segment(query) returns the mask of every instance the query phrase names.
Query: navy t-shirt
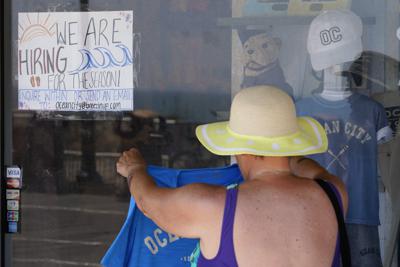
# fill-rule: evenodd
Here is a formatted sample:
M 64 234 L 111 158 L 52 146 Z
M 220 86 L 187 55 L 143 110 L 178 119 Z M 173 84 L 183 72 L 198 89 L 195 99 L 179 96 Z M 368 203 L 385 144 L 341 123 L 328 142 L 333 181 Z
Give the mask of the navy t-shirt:
M 335 101 L 329 101 L 316 94 L 300 100 L 296 104 L 297 112 L 299 116 L 311 116 L 319 121 L 325 129 L 329 141 L 328 152 L 310 156 L 324 167 L 331 173 L 341 178 L 346 185 L 349 196 L 349 207 L 347 217 L 347 222 L 350 223 L 370 225 L 379 225 L 379 204 L 377 170 L 377 144 L 379 135 L 388 125 L 386 114 L 382 105 L 374 100 L 366 96 L 354 93 L 349 97 L 343 100 Z

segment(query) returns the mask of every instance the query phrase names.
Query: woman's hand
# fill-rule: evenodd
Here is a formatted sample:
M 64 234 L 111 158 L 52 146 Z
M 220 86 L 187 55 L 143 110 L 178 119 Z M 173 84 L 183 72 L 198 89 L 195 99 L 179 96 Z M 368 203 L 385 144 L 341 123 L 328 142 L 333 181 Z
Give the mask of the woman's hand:
M 333 175 L 329 173 L 326 169 L 321 166 L 315 161 L 309 158 L 300 156 L 289 157 L 289 163 L 291 171 L 294 175 L 304 178 L 315 179 L 322 179 L 331 183 L 340 191 L 341 197 L 344 209 L 347 213 L 348 201 L 348 196 L 345 184 L 344 184 L 340 178 Z
M 294 157 L 289 157 L 289 163 L 290 169 L 292 173 L 293 174 L 300 177 L 314 179 L 318 178 L 327 174 L 327 171 L 322 167 L 315 161 L 309 158 L 301 156 L 292 156 Z
M 121 156 L 116 164 L 117 172 L 121 175 L 127 178 L 129 178 L 135 174 L 135 172 L 142 170 L 146 171 L 147 165 L 140 152 L 135 148 L 131 148 L 130 150 L 123 152 L 122 156 Z

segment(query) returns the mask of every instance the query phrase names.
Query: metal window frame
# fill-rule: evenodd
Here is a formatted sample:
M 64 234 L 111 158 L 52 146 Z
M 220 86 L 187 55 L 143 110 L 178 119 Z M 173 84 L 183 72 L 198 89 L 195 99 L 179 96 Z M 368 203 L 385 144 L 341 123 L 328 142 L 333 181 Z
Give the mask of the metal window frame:
M 6 68 L 6 62 L 11 62 L 11 30 L 11 0 L 4 0 L 0 2 L 1 17 L 0 22 L 0 93 L 0 108 L 1 132 L 0 136 L 1 140 L 1 152 L 0 156 L 2 175 L 0 182 L 1 189 L 0 194 L 1 201 L 0 238 L 0 266 L 8 267 L 12 265 L 12 249 L 11 236 L 6 233 L 6 207 L 5 182 L 3 178 L 5 166 L 12 163 L 12 105 L 11 101 L 5 101 L 11 99 L 11 68 Z

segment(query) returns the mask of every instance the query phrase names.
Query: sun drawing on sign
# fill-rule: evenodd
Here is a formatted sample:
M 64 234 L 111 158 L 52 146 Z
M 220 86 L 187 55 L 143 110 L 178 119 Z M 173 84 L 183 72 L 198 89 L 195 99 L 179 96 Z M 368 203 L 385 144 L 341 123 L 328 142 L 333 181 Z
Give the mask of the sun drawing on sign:
M 48 15 L 41 18 L 40 13 L 37 13 L 36 17 L 36 21 L 31 21 L 35 18 L 31 18 L 28 13 L 25 20 L 20 20 L 18 25 L 22 32 L 19 37 L 19 41 L 21 44 L 24 43 L 29 42 L 34 39 L 40 37 L 47 37 L 45 36 L 51 37 L 55 34 L 54 29 L 55 23 L 51 24 L 50 20 L 50 14 L 44 13 Z

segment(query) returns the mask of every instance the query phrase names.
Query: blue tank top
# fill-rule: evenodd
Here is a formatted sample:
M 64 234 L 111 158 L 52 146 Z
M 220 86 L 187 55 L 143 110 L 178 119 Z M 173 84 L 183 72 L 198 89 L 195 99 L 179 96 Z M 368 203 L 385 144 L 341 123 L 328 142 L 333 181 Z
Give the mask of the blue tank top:
M 201 252 L 198 258 L 197 265 L 199 267 L 217 267 L 221 266 L 230 267 L 238 267 L 234 249 L 233 238 L 233 228 L 236 206 L 237 201 L 238 191 L 237 187 L 227 190 L 221 234 L 220 245 L 219 250 L 214 258 L 209 260 L 205 258 Z M 340 267 L 340 260 L 341 256 L 340 251 L 340 240 L 338 236 L 336 243 L 335 252 L 332 264 L 332 267 Z M 330 182 L 326 182 L 333 190 L 337 198 L 339 203 L 340 209 L 343 213 L 343 207 L 341 198 L 339 193 L 335 187 Z

